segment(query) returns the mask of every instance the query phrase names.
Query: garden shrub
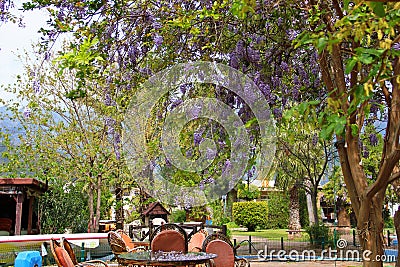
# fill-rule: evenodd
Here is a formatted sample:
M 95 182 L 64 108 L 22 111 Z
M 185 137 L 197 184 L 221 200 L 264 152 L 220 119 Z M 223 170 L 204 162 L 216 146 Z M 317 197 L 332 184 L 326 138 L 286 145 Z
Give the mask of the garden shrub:
M 330 231 L 329 227 L 321 223 L 322 224 L 314 224 L 305 228 L 307 233 L 309 236 L 309 240 L 311 244 L 316 246 L 317 247 L 322 247 L 323 245 L 327 247 L 330 246 L 334 246 L 334 236 L 332 232 Z M 340 237 L 336 236 L 336 240 Z
M 257 199 L 259 198 L 261 193 L 258 187 L 254 185 L 250 184 L 249 186 L 245 184 L 241 183 L 238 187 L 237 196 L 239 199 L 243 199 L 248 201 L 252 200 Z
M 66 184 L 61 181 L 57 181 L 50 187 L 52 188 L 40 197 L 38 207 L 41 218 L 40 232 L 43 234 L 59 234 L 64 233 L 67 229 L 75 233 L 87 232 L 89 214 L 87 202 L 87 195 L 83 192 L 82 187 L 83 185 L 78 183 L 74 184 Z
M 177 223 L 185 222 L 186 218 L 186 211 L 184 210 L 174 210 L 171 214 L 171 216 L 170 217 L 172 222 Z
M 268 204 L 268 220 L 266 226 L 267 229 L 283 229 L 288 227 L 289 219 L 289 198 L 288 194 L 283 193 L 279 192 L 273 192 L 268 195 L 269 198 L 267 202 Z
M 255 231 L 257 226 L 261 228 L 265 227 L 268 219 L 268 206 L 267 202 L 263 201 L 256 202 L 252 201 L 248 202 L 237 202 L 233 203 L 233 210 L 232 208 L 233 218 L 234 222 L 240 225 L 242 225 L 248 228 L 248 231 Z
M 304 189 L 300 189 L 299 192 L 300 216 L 300 223 L 303 229 L 304 228 L 308 226 L 309 226 L 309 220 L 308 209 L 307 204 L 306 193 Z

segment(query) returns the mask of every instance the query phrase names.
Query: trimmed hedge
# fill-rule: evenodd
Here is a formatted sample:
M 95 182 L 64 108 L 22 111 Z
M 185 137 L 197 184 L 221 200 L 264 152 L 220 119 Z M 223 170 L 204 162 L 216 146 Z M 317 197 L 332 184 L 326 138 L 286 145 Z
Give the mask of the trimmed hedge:
M 233 203 L 233 209 L 232 213 L 234 222 L 239 225 L 242 225 L 248 228 L 248 231 L 255 231 L 256 227 L 263 228 L 266 226 L 268 219 L 268 203 L 264 201 L 254 202 L 253 200 L 248 202 L 237 202 Z
M 280 192 L 272 192 L 268 194 L 269 199 L 267 200 L 269 213 L 268 216 L 268 220 L 266 225 L 266 229 L 284 229 L 288 227 L 289 219 L 289 202 L 290 202 L 288 194 Z

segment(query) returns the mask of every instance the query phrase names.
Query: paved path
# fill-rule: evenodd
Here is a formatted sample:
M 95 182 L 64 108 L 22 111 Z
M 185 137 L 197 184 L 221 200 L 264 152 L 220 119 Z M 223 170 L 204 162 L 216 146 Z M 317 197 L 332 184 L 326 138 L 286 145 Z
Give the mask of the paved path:
M 278 267 L 282 266 L 295 267 L 299 266 L 300 267 L 362 267 L 362 262 L 351 262 L 337 261 L 338 262 L 330 261 L 312 261 L 296 262 L 290 261 L 292 262 L 279 262 L 281 261 L 264 262 L 250 261 L 250 267 Z M 231 238 L 236 240 L 236 242 L 239 243 L 244 240 L 248 240 L 248 236 L 242 236 L 236 235 Z M 251 239 L 256 242 L 263 242 L 266 238 L 254 237 Z M 394 267 L 396 263 L 389 263 L 384 265 L 384 267 Z
M 335 262 L 325 261 L 318 261 L 296 262 L 279 262 L 276 261 L 272 262 L 250 262 L 250 267 L 277 267 L 282 266 L 295 267 L 299 266 L 300 267 L 350 267 L 362 267 L 362 263 L 360 262 L 342 262 L 338 261 L 335 265 Z M 384 264 L 385 267 L 393 267 L 395 266 L 394 262 L 393 264 Z

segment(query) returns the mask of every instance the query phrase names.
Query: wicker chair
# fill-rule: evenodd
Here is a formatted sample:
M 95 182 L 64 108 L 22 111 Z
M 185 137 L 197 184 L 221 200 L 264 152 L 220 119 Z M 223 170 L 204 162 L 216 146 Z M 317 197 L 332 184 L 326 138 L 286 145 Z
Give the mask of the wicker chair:
M 112 252 L 114 255 L 118 263 L 125 266 L 128 265 L 119 256 L 121 253 L 146 250 L 143 248 L 145 247 L 136 247 L 132 248 L 128 247 L 122 236 L 118 232 L 114 231 L 109 231 L 108 234 L 108 242 Z
M 108 267 L 108 266 L 104 261 L 98 260 L 94 260 L 86 261 L 78 263 L 76 259 L 75 255 L 70 244 L 67 240 L 63 238 L 62 241 L 63 246 L 61 246 L 59 242 L 56 240 L 52 238 L 50 242 L 51 251 L 58 267 L 66 267 L 89 266 L 103 266 Z
M 147 250 L 148 248 L 147 242 L 136 242 L 130 238 L 128 234 L 127 234 L 121 229 L 119 229 L 114 232 L 118 235 L 119 235 L 122 240 L 125 244 L 126 248 L 128 252 L 135 251 Z
M 231 242 L 228 237 L 220 233 L 213 233 L 215 234 L 208 235 L 205 239 L 202 245 L 202 250 L 208 253 L 213 253 L 219 255 L 214 260 L 215 267 L 250 267 L 249 263 L 247 259 L 235 257 L 236 249 Z
M 181 227 L 175 224 L 163 224 L 155 229 L 150 237 L 150 245 L 152 251 L 179 251 L 184 253 L 188 252 L 188 244 L 187 240 L 188 240 L 186 231 Z

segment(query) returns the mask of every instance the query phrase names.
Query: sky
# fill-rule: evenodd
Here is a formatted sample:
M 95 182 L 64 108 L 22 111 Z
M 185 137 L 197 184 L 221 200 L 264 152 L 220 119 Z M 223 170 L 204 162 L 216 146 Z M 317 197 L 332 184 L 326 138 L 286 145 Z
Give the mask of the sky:
M 37 32 L 41 27 L 45 27 L 47 18 L 47 11 L 43 10 L 39 11 L 21 12 L 15 9 L 12 13 L 22 14 L 24 18 L 25 27 L 21 28 L 16 24 L 10 23 L 0 24 L 0 86 L 12 83 L 16 80 L 16 76 L 23 73 L 23 64 L 19 58 L 18 60 L 18 55 L 21 55 L 26 50 L 32 54 L 32 43 L 37 43 L 40 39 L 41 34 Z M 0 97 L 8 100 L 14 96 L 5 92 L 3 88 L 0 88 Z M 16 8 L 18 8 L 18 3 L 16 3 Z

